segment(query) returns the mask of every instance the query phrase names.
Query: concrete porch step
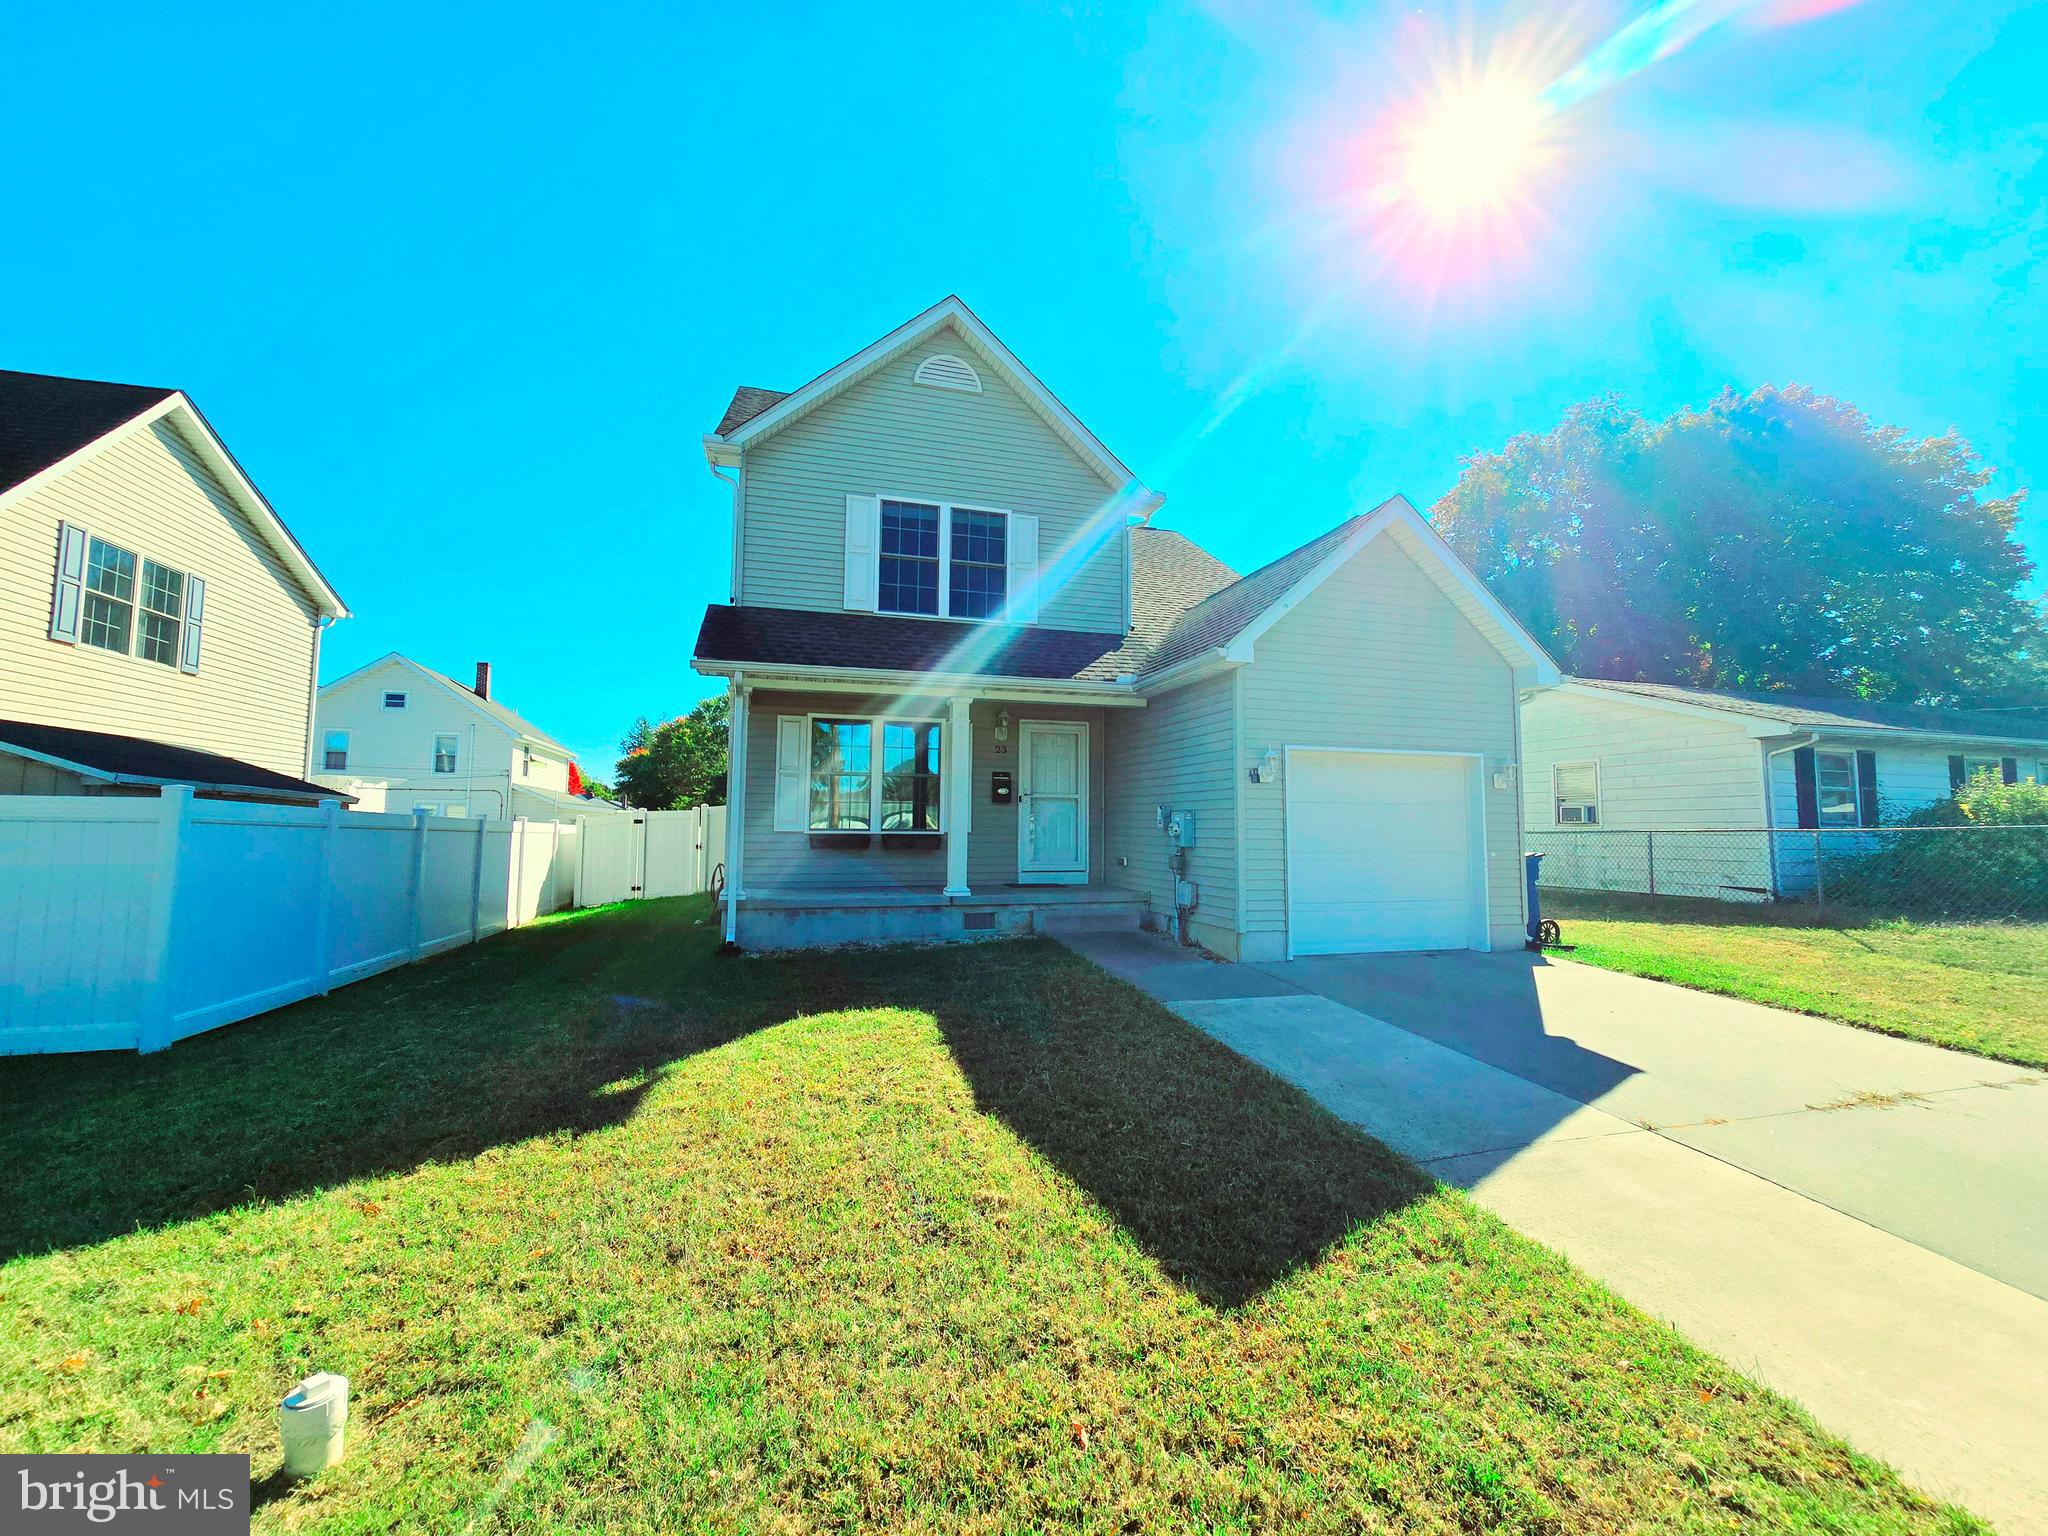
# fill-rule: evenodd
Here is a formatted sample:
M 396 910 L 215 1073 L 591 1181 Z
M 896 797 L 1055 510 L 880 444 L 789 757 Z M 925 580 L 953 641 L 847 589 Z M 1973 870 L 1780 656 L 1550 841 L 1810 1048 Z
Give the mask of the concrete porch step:
M 1032 927 L 1035 932 L 1048 935 L 1100 932 L 1127 932 L 1142 929 L 1148 912 L 1148 904 L 1141 899 L 1117 902 L 1099 902 L 1083 905 L 1044 908 L 1035 912 Z

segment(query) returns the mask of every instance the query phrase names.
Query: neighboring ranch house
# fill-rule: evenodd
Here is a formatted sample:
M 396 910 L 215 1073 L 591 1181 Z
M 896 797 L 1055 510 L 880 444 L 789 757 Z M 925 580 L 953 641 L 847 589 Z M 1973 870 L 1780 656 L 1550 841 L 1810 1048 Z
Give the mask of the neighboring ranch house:
M 608 814 L 615 807 L 571 789 L 575 763 L 570 749 L 492 697 L 490 664 L 478 662 L 472 687 L 393 652 L 319 689 L 316 779 L 353 796 L 359 809 L 404 812 L 423 809 L 434 815 L 486 819 L 572 820 L 580 814 Z
M 1663 685 L 1570 678 L 1528 697 L 1523 707 L 1524 812 L 1531 833 L 1583 833 L 1594 848 L 1603 834 L 1690 829 L 1765 831 L 1772 836 L 1668 843 L 1673 853 L 1690 846 L 1684 866 L 1667 857 L 1659 893 L 1737 898 L 1805 895 L 1813 885 L 1813 839 L 1788 836 L 1792 832 L 1844 832 L 1890 826 L 1952 793 L 1966 778 L 1988 770 L 2010 783 L 2030 778 L 2048 782 L 2048 715 L 1938 709 L 1775 694 L 1743 695 Z M 1602 883 L 1608 888 L 1636 889 L 1643 879 L 1635 840 L 1609 839 L 1620 862 Z M 1534 846 L 1571 853 L 1576 870 L 1594 866 L 1558 839 L 1539 839 Z
M 191 401 L 177 391 L 0 370 L 0 794 L 154 793 L 163 784 L 185 783 L 209 797 L 302 801 L 330 792 L 307 782 L 314 691 L 322 629 L 348 610 Z
M 949 298 L 792 393 L 742 387 L 704 446 L 709 465 L 733 486 L 731 602 L 706 611 L 692 665 L 729 683 L 733 720 L 724 919 L 728 938 L 746 947 L 1017 931 L 1086 916 L 1162 925 L 1228 957 L 1520 945 L 1525 925 L 1516 765 L 1518 693 L 1556 679 L 1554 664 L 1399 496 L 1243 577 L 1152 520 L 1162 502 L 956 298 Z

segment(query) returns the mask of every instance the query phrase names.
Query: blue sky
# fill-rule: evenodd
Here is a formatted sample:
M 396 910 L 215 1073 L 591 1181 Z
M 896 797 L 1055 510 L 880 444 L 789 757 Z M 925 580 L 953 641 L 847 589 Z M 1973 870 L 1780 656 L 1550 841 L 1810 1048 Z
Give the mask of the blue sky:
M 737 382 L 790 388 L 955 290 L 1168 502 L 1162 520 L 1248 569 L 1397 489 L 1425 506 L 1454 480 L 1458 460 L 1609 389 L 1659 415 L 1733 385 L 1809 383 L 1916 432 L 1961 431 L 2014 487 L 2044 473 L 2048 134 L 2037 69 L 2048 52 L 2048 6 L 1879 0 L 1665 0 L 1659 5 L 1404 7 L 779 7 L 756 25 L 730 8 L 128 5 L 13 6 L 0 19 L 0 132 L 12 150 L 0 277 L 0 365 L 182 387 L 199 403 L 358 614 L 329 634 L 327 678 L 394 648 L 457 674 L 492 659 L 501 697 L 571 743 L 602 777 L 631 718 L 675 714 L 710 690 L 686 666 L 701 608 L 725 594 L 729 503 L 697 447 Z M 1572 78 L 1574 99 L 1539 170 L 1482 251 L 1390 240 L 1361 163 L 1389 118 L 1465 67 Z M 2048 556 L 2048 501 L 2022 524 L 2036 557 Z

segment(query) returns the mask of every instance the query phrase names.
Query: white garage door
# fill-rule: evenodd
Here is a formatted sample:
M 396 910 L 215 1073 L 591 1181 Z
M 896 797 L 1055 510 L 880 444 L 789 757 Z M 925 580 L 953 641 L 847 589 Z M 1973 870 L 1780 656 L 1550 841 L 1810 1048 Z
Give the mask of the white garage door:
M 1297 955 L 1464 948 L 1483 946 L 1486 931 L 1474 853 L 1474 762 L 1464 758 L 1298 751 L 1289 754 L 1287 790 L 1290 951 Z

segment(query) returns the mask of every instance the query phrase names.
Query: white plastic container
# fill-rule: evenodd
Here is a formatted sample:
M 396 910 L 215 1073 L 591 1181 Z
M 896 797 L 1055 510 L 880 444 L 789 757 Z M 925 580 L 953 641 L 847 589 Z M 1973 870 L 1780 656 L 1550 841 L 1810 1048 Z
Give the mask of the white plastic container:
M 285 1474 L 295 1478 L 310 1478 L 343 1459 L 349 1380 L 340 1374 L 321 1372 L 308 1376 L 280 1402 L 279 1419 Z

